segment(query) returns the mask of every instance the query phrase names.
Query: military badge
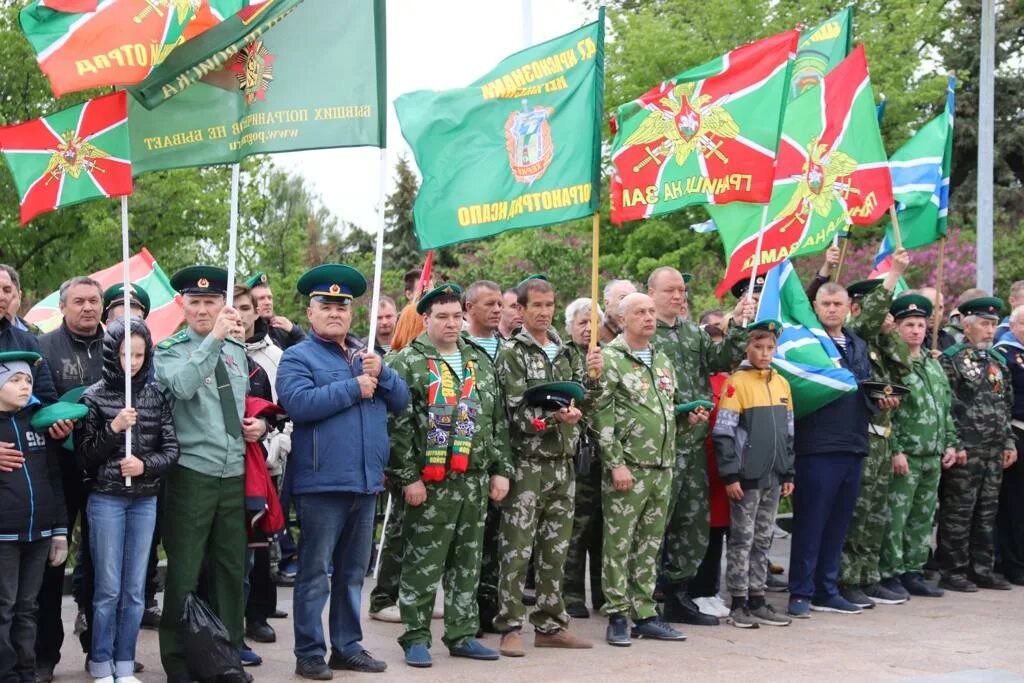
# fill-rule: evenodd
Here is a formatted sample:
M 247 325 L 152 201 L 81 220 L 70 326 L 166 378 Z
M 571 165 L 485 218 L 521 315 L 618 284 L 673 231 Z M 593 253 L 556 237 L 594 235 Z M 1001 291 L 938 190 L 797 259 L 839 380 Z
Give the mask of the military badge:
M 517 182 L 532 184 L 544 174 L 553 159 L 554 149 L 550 124 L 548 120 L 555 110 L 549 107 L 537 106 L 530 110 L 523 99 L 523 110 L 510 113 L 505 125 L 505 136 L 510 168 Z

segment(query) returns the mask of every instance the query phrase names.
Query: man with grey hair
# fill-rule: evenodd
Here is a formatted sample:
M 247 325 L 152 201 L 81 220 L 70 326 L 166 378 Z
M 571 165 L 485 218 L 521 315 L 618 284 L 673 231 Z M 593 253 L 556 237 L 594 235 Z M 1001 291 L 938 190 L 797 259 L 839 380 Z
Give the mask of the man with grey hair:
M 636 287 L 630 280 L 616 279 L 607 283 L 603 291 L 604 305 L 606 313 L 603 324 L 599 328 L 600 342 L 603 346 L 620 334 L 622 330 L 619 312 L 619 303 L 628 295 L 637 291 Z
M 1024 466 L 1017 462 L 1004 470 L 997 519 L 997 535 L 1002 573 L 1014 585 L 1024 585 Z M 1004 356 L 1011 376 L 1014 395 L 1011 423 L 1018 453 L 1024 451 L 1024 303 L 1013 308 L 1009 320 L 1009 332 L 996 345 L 995 350 Z
M 1011 313 L 1018 307 L 1024 304 L 1024 280 L 1019 280 L 1012 283 L 1009 293 L 1008 300 L 1008 306 Z M 1010 316 L 1006 316 L 996 329 L 995 338 L 996 343 L 1000 342 L 1005 337 L 1011 334 L 1010 326 L 1011 322 Z

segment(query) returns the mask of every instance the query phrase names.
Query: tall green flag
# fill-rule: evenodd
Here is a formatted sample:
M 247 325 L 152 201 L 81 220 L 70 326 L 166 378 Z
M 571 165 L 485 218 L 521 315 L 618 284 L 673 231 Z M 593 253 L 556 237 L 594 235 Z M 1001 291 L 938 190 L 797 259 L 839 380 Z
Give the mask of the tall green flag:
M 400 96 L 394 103 L 402 132 L 412 149 L 423 178 L 414 209 L 416 231 L 423 250 L 491 236 L 508 230 L 538 227 L 586 217 L 596 211 L 599 203 L 600 153 L 604 52 L 603 35 L 604 13 L 600 9 L 598 21 L 573 32 L 515 53 L 468 87 L 445 91 L 417 91 Z
M 790 100 L 794 99 L 803 93 L 819 85 L 826 74 L 846 58 L 852 49 L 852 28 L 853 10 L 852 6 L 848 6 L 830 18 L 801 34 L 790 81 Z
M 199 36 L 202 43 L 182 46 L 134 92 L 155 106 L 150 111 L 135 98 L 130 98 L 129 117 L 134 172 L 237 162 L 248 155 L 333 147 L 385 145 L 386 77 L 384 0 L 287 0 L 286 4 L 274 6 L 284 14 L 264 32 L 252 37 L 258 20 L 266 21 L 269 15 L 254 16 L 241 13 Z M 236 30 L 235 52 L 224 48 L 224 31 Z M 174 65 L 187 67 L 178 78 L 168 78 Z

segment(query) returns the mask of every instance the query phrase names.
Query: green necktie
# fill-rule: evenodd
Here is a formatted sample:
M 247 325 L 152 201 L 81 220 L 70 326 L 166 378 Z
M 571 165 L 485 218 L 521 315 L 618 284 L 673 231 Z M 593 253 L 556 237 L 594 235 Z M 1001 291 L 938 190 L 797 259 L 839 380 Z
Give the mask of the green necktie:
M 222 357 L 218 357 L 215 374 L 225 429 L 230 436 L 237 438 L 241 437 L 241 425 L 238 415 L 233 391 L 230 384 L 230 379 Z

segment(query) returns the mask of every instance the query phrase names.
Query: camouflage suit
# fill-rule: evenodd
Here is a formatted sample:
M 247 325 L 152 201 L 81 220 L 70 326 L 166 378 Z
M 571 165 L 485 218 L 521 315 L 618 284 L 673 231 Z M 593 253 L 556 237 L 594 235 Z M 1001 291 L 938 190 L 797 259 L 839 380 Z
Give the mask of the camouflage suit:
M 709 540 L 710 514 L 705 443 L 709 428 L 706 423 L 691 427 L 682 415 L 677 420 L 676 455 L 671 506 L 663 548 L 663 574 L 668 581 L 677 583 L 688 580 L 695 574 L 705 554 Z M 677 404 L 700 399 L 711 401 L 710 375 L 719 372 L 730 372 L 743 356 L 746 334 L 741 328 L 731 327 L 726 342 L 716 343 L 694 323 L 688 320 L 678 319 L 673 326 L 658 320 L 656 336 L 652 342 L 655 348 L 666 354 L 675 370 Z
M 941 470 L 941 458 L 946 448 L 957 447 L 957 435 L 951 412 L 951 395 L 948 381 L 939 362 L 931 357 L 927 349 L 922 349 L 921 356 L 912 359 L 910 371 L 899 381 L 911 390 L 893 416 L 892 452 L 905 454 L 909 469 L 907 474 L 892 477 L 889 493 L 890 520 L 882 546 L 879 570 L 883 578 L 898 577 L 904 573 L 921 572 L 928 557 Z
M 499 587 L 500 607 L 494 626 L 500 633 L 520 629 L 527 611 L 521 601 L 530 557 L 534 556 L 536 579 L 536 608 L 529 620 L 541 633 L 553 633 L 568 626 L 561 589 L 565 559 L 571 534 L 574 503 L 573 457 L 581 426 L 555 423 L 540 431 L 533 424 L 533 419 L 547 417 L 548 413 L 525 403 L 522 395 L 529 386 L 552 381 L 579 381 L 588 388 L 588 403 L 601 391 L 601 381 L 588 378 L 582 359 L 574 357 L 552 330 L 548 330 L 549 339 L 560 346 L 552 363 L 543 349 L 524 327 L 500 350 L 495 363 L 498 378 L 505 391 L 510 437 L 513 447 L 514 472 L 509 494 L 503 504 L 499 533 L 500 573 Z M 589 404 L 580 409 L 587 414 Z
M 1002 478 L 1002 451 L 1014 448 L 1014 438 L 1010 421 L 1013 399 L 1009 371 L 1001 355 L 994 351 L 980 352 L 965 344 L 959 344 L 946 350 L 940 358 L 952 392 L 952 412 L 961 448 L 967 450 L 967 465 L 953 467 L 944 473 L 939 521 L 939 547 L 937 558 L 944 576 L 962 576 L 969 573 L 982 577 L 992 576 L 994 562 L 993 545 L 994 524 Z
M 458 345 L 464 368 L 474 363 L 479 403 L 468 470 L 460 474 L 449 469 L 441 482 L 426 482 L 427 500 L 419 507 L 405 506 L 403 532 L 405 547 L 400 578 L 399 605 L 405 632 L 398 640 L 404 649 L 415 643 L 431 644 L 430 621 L 438 582 L 442 579 L 445 597 L 444 642 L 449 648 L 455 648 L 474 638 L 479 627 L 477 595 L 490 474 L 510 477 L 512 473 L 507 428 L 499 387 L 489 358 L 483 349 L 460 339 Z M 408 409 L 392 418 L 390 475 L 398 486 L 406 486 L 420 479 L 426 455 L 429 375 L 427 359 L 445 362 L 424 333 L 395 355 L 389 364 L 410 386 L 410 403 Z
M 663 538 L 670 500 L 675 441 L 674 407 L 675 383 L 673 367 L 665 354 L 655 351 L 649 368 L 632 351 L 620 335 L 603 350 L 606 389 L 598 401 L 593 423 L 599 435 L 602 462 L 603 544 L 602 585 L 606 600 L 601 611 L 606 615 L 627 615 L 635 621 L 657 616 L 653 594 L 657 573 L 657 554 Z M 633 477 L 633 488 L 629 491 L 615 491 L 612 486 L 610 470 L 627 465 Z
M 839 584 L 853 586 L 864 586 L 880 581 L 879 556 L 889 518 L 888 497 L 892 468 L 889 433 L 891 429 L 892 411 L 876 411 L 869 426 L 869 453 L 863 464 L 860 491 L 843 547 Z M 898 383 L 910 368 L 909 349 L 895 331 L 883 336 L 880 331 L 892 302 L 892 292 L 879 285 L 863 299 L 861 314 L 848 326 L 868 343 L 873 380 Z

